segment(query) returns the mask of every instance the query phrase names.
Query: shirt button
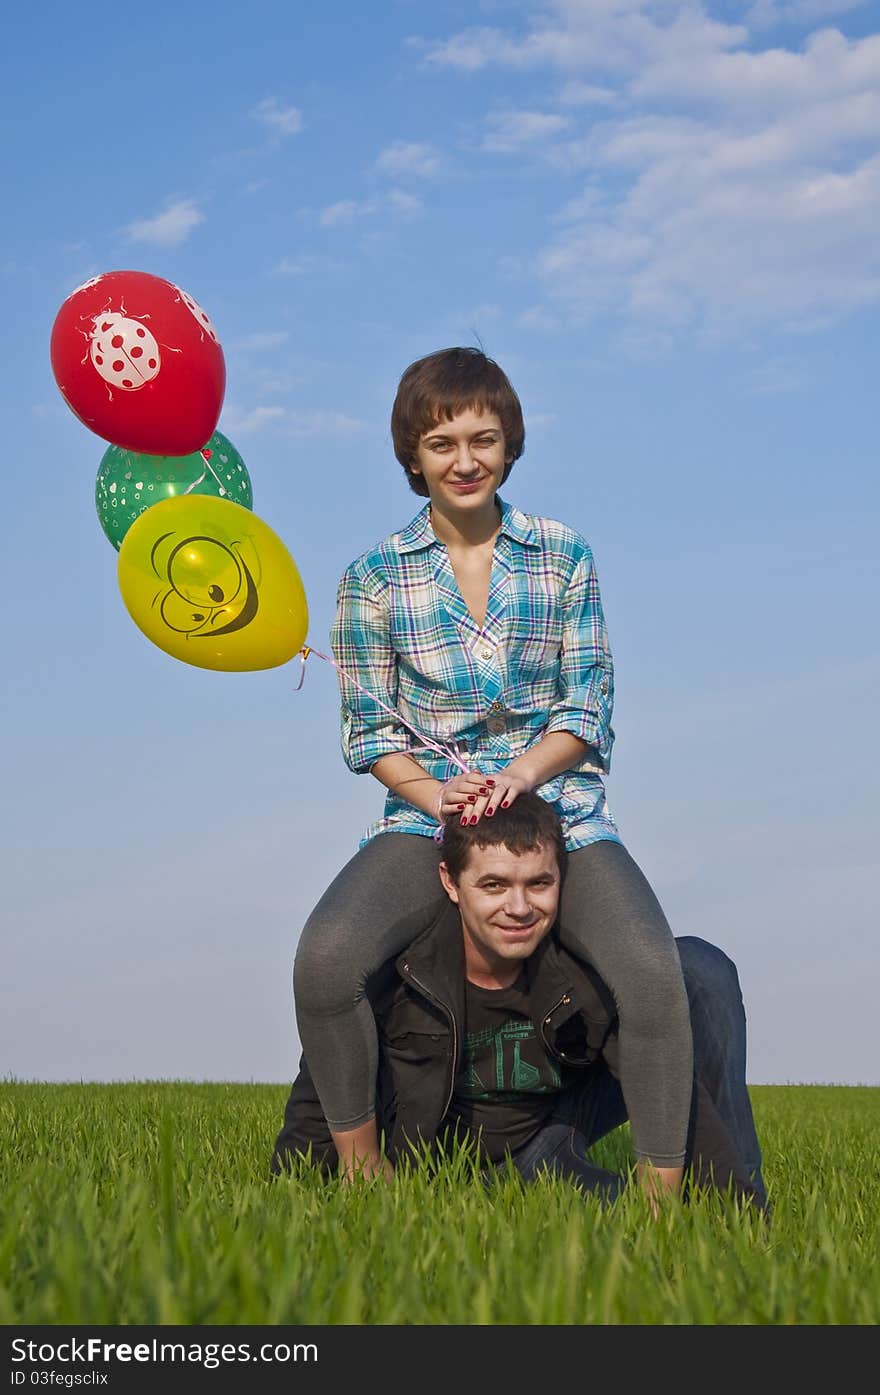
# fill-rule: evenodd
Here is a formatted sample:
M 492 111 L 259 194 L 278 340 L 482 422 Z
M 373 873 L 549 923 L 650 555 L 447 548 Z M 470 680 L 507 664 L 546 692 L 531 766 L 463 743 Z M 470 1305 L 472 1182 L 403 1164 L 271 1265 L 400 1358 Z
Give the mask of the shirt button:
M 497 700 L 491 704 L 490 710 L 495 713 L 502 713 L 504 710 L 504 705 L 501 701 Z
M 603 680 L 600 684 L 600 691 L 603 695 L 607 695 L 608 691 L 608 684 L 607 680 Z
M 493 657 L 493 649 L 485 647 L 480 650 L 480 656 L 485 659 L 489 659 Z

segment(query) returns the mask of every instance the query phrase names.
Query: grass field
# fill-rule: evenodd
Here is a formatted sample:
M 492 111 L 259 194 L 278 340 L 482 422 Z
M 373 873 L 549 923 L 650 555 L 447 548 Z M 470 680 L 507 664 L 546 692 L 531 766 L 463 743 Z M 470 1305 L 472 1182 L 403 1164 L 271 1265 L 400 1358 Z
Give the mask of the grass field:
M 308 1172 L 269 1184 L 267 1162 L 287 1093 L 283 1086 L 185 1083 L 54 1085 L 0 1083 L 2 1229 L 0 1233 L 0 1324 L 875 1324 L 880 1316 L 880 1087 L 754 1087 L 752 1094 L 774 1212 L 770 1227 L 716 1194 L 669 1206 L 659 1221 L 652 1221 L 638 1192 L 605 1209 L 565 1183 L 544 1180 L 527 1189 L 509 1175 L 486 1187 L 474 1181 L 467 1158 L 451 1158 L 434 1180 L 419 1172 L 347 1191 Z M 616 1168 L 626 1164 L 626 1133 L 620 1131 L 594 1151 L 597 1161 Z

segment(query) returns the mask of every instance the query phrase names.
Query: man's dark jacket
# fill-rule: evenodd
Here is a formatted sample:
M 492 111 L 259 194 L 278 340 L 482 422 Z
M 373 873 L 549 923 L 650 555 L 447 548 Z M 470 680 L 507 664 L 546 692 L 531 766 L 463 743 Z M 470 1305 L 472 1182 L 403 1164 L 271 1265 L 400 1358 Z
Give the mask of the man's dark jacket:
M 396 960 L 388 960 L 367 988 L 378 1027 L 377 1126 L 385 1132 L 387 1154 L 393 1162 L 420 1144 L 432 1145 L 449 1106 L 462 1058 L 465 1008 L 465 963 L 460 911 L 445 895 L 438 903 L 409 917 L 410 944 Z M 591 1067 L 601 1055 L 613 1071 L 616 1065 L 616 1015 L 609 989 L 594 971 L 567 953 L 551 931 L 526 962 L 534 1029 L 551 1055 L 563 1066 Z M 271 1170 L 279 1173 L 293 1154 L 311 1153 L 312 1160 L 329 1171 L 336 1171 L 337 1155 L 304 1057 L 285 1110 L 285 1122 L 276 1142 Z

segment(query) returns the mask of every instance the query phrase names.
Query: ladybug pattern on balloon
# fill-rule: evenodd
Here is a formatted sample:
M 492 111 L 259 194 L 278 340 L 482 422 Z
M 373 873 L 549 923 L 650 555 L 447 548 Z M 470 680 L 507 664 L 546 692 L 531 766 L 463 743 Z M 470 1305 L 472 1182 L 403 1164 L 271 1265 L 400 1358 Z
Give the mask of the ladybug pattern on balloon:
M 179 286 L 174 286 L 183 303 L 190 310 L 204 334 L 206 332 L 214 342 L 219 345 L 219 338 L 210 318 L 197 301 Z
M 77 295 L 81 292 L 88 290 L 97 285 L 104 279 L 104 272 L 89 278 L 78 286 L 71 294 L 71 296 Z
M 190 292 L 163 278 L 139 271 L 106 272 L 83 283 L 61 304 L 52 329 L 50 354 L 55 380 L 68 406 L 89 429 L 121 449 L 157 456 L 184 456 L 202 449 L 217 427 L 225 389 L 225 362 L 217 331 L 205 310 Z
M 88 354 L 94 367 L 108 385 L 108 392 L 113 386 L 127 391 L 136 391 L 155 378 L 161 369 L 161 355 L 159 346 L 152 332 L 139 320 L 127 314 L 123 304 L 118 312 L 110 310 L 92 318 L 94 327 L 88 338 L 90 342 Z

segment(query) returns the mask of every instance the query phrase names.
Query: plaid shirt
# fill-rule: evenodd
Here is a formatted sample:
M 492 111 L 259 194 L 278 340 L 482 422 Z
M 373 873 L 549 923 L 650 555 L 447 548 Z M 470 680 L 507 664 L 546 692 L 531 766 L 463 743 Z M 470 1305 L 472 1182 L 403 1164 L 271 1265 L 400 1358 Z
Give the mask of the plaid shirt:
M 602 773 L 609 768 L 612 743 L 613 669 L 592 555 L 583 537 L 557 521 L 526 515 L 499 500 L 503 520 L 495 546 L 485 624 L 478 628 L 462 599 L 445 546 L 435 537 L 427 504 L 405 530 L 393 534 L 351 563 L 340 580 L 332 643 L 335 659 L 367 690 L 398 711 L 416 730 L 441 742 L 455 743 L 470 767 L 492 775 L 550 732 L 567 730 L 589 744 L 582 762 L 536 789 L 560 814 L 569 850 L 603 839 L 620 840 L 606 803 Z M 452 762 L 420 747 L 415 737 L 340 674 L 342 750 L 347 764 L 356 773 L 366 772 L 384 754 L 410 752 L 430 775 L 444 781 L 457 772 Z M 391 831 L 434 836 L 437 821 L 389 791 L 383 816 L 366 831 L 361 846 L 376 834 Z

